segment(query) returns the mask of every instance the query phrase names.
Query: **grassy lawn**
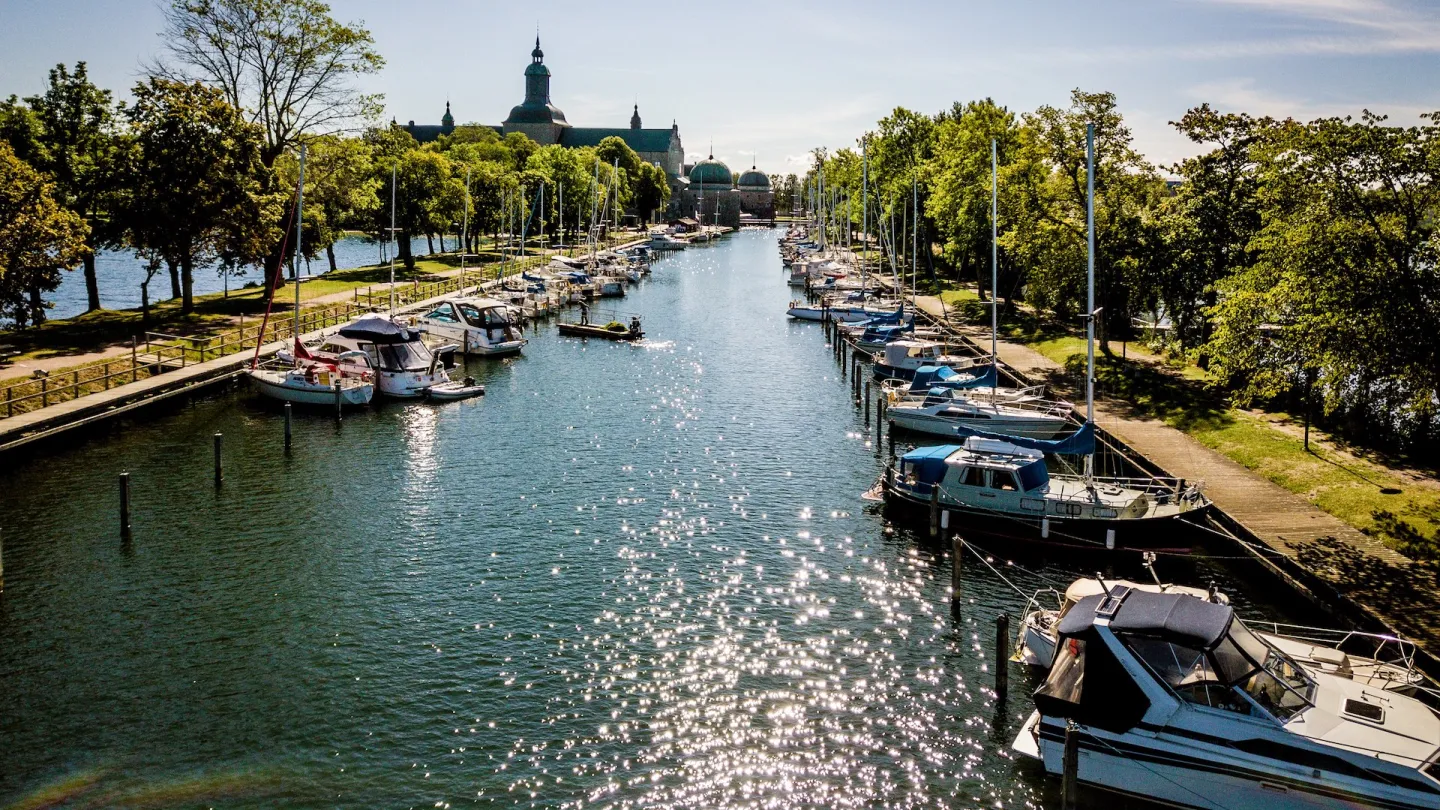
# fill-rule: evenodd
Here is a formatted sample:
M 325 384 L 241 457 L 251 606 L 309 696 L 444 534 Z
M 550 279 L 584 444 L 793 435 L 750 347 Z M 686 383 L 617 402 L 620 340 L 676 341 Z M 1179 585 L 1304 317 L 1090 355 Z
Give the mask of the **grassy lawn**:
M 1415 559 L 1440 560 L 1440 486 L 1428 476 L 1401 471 L 1333 447 L 1317 430 L 1307 451 L 1296 421 L 1283 414 L 1263 414 L 1232 408 L 1221 393 L 1208 386 L 1207 373 L 1192 366 L 1177 368 L 1144 351 L 1121 360 L 1118 344 L 1112 344 L 1113 354 L 1096 353 L 1097 394 L 1129 404 L 1137 414 L 1156 418 L 1194 437 L 1197 441 L 1292 492 L 1301 495 L 1325 511 Z M 1007 339 L 1025 343 L 1066 367 L 1077 384 L 1084 379 L 1086 340 L 1050 325 L 1028 319 L 1003 328 Z

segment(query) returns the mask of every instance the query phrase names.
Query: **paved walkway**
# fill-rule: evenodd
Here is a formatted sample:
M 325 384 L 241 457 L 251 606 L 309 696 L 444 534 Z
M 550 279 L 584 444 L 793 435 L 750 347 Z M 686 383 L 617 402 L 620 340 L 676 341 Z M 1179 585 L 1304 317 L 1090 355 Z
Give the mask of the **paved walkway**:
M 1123 401 L 1096 401 L 1096 424 L 1171 475 L 1205 482 L 1205 491 L 1217 507 L 1256 538 L 1388 626 L 1420 644 L 1432 654 L 1440 654 L 1440 594 L 1435 573 L 1417 564 L 1301 497 L 1265 479 L 1160 420 L 1134 414 Z M 1002 363 L 1033 383 L 1042 383 L 1082 402 L 1084 393 L 1072 390 L 1072 377 L 1057 363 L 1030 347 L 1001 340 L 997 345 Z M 988 349 L 989 331 L 951 324 L 952 329 Z M 939 298 L 919 297 L 918 308 L 941 320 L 944 314 Z

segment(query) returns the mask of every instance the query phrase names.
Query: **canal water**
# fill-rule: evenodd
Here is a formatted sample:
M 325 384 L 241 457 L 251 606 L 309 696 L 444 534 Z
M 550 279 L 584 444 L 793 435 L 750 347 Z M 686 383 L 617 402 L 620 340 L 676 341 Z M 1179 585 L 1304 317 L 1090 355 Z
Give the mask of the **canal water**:
M 959 616 L 949 610 L 949 552 L 886 520 L 859 497 L 883 468 L 819 325 L 789 322 L 774 232 L 745 232 L 657 260 L 653 275 L 617 305 L 644 318 L 643 346 L 561 339 L 544 323 L 519 359 L 468 363 L 489 389 L 484 399 L 444 405 L 388 403 L 343 419 L 297 414 L 293 454 L 283 453 L 281 416 L 242 387 L 202 399 L 0 472 L 6 592 L 0 602 L 0 807 L 432 808 L 479 804 L 530 807 L 1057 807 L 1058 786 L 1008 751 L 1037 679 L 1014 666 L 1006 700 L 993 694 L 994 616 L 1021 611 L 1025 593 L 1104 566 L 1112 574 L 1142 575 L 1130 557 L 1117 562 L 1056 559 L 989 545 L 999 575 L 968 559 Z M 1249 613 L 1289 619 L 1276 605 L 1249 601 L 1238 561 L 1161 559 L 1161 574 L 1194 585 L 1216 580 Z M 123 542 L 117 528 L 116 475 L 132 473 L 133 537 Z M 225 483 L 212 485 L 211 435 L 224 433 Z

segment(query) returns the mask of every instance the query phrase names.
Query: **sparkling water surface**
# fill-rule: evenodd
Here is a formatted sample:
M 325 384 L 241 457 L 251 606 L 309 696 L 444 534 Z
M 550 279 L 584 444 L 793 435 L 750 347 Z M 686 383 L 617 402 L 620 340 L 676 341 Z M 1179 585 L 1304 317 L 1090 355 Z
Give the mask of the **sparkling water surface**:
M 966 562 L 963 609 L 951 615 L 949 550 L 897 526 L 860 498 L 884 466 L 819 326 L 786 321 L 789 296 L 771 232 L 745 232 L 657 260 L 653 275 L 615 307 L 642 315 L 649 338 L 640 346 L 559 338 L 543 323 L 519 359 L 469 362 L 465 370 L 488 385 L 484 399 L 443 405 L 387 403 L 336 422 L 325 414 L 296 414 L 294 453 L 283 453 L 281 415 L 242 387 L 136 420 L 0 472 L 6 592 L 0 602 L 0 807 L 446 807 L 472 804 L 535 807 L 1058 807 L 1058 785 L 1008 751 L 1037 678 L 1012 664 L 1008 698 L 996 702 L 993 617 L 1022 610 L 1026 598 L 973 558 Z M 1048 558 L 990 541 L 996 567 L 1025 594 L 1096 570 L 1142 577 L 1132 558 L 1114 562 Z M 1240 562 L 1162 559 L 1162 575 L 1197 585 L 1214 579 L 1248 612 L 1289 619 L 1277 606 L 1248 600 Z M 116 475 L 132 473 L 134 538 L 118 537 Z M 224 432 L 225 484 L 212 485 L 211 434 Z

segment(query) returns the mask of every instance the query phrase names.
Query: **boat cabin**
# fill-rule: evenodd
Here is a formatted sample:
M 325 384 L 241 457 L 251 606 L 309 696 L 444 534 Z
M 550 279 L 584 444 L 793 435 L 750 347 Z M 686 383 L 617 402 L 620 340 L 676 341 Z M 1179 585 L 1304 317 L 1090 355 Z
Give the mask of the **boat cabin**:
M 1023 493 L 1043 491 L 1050 480 L 1042 453 L 997 441 L 972 437 L 963 445 L 941 445 L 914 450 L 902 456 L 897 472 L 916 494 L 926 496 L 937 483 L 947 489 L 956 487 L 981 491 Z

